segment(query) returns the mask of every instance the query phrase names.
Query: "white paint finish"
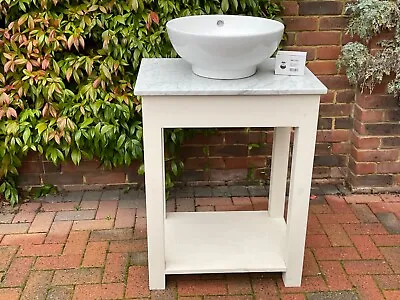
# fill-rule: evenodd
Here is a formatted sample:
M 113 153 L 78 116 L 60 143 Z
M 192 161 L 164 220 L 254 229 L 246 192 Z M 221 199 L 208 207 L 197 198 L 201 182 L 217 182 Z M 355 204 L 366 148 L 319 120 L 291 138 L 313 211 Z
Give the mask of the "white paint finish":
M 283 275 L 283 280 L 286 286 L 300 286 L 301 282 L 307 224 L 311 181 L 312 177 L 312 169 L 314 157 L 319 105 L 319 101 L 310 101 L 308 108 L 310 111 L 310 115 L 301 126 L 295 129 L 291 171 L 288 208 L 286 240 L 285 251 L 285 260 L 287 264 L 287 270 Z
M 165 267 L 164 234 L 165 204 L 164 155 L 164 146 L 163 129 L 158 126 L 152 126 L 154 114 L 148 107 L 148 103 L 144 101 L 142 107 L 143 120 L 147 123 L 143 128 L 144 150 L 146 197 L 147 232 L 148 246 L 149 283 L 150 290 L 165 289 L 165 274 L 164 276 Z
M 146 194 L 148 230 L 149 280 L 150 289 L 165 289 L 165 274 L 178 273 L 282 271 L 286 286 L 300 286 L 301 280 L 309 197 L 318 113 L 319 97 L 318 93 L 325 93 L 326 89 L 315 77 L 305 76 L 303 80 L 297 81 L 299 77 L 293 78 L 294 85 L 286 85 L 286 90 L 280 90 L 286 83 L 275 84 L 254 80 L 248 82 L 244 89 L 239 80 L 224 86 L 224 81 L 205 80 L 211 85 L 198 85 L 198 80 L 185 80 L 185 76 L 195 76 L 190 73 L 177 76 L 180 68 L 172 68 L 169 81 L 171 85 L 157 87 L 164 92 L 158 95 L 153 88 L 157 86 L 157 79 L 143 79 L 143 76 L 164 73 L 158 60 L 149 60 L 148 67 L 154 61 L 152 73 L 140 72 L 138 82 L 144 83 L 142 92 L 146 95 L 142 100 L 143 112 Z M 282 127 L 275 130 L 271 188 L 270 216 L 265 212 L 238 212 L 182 214 L 169 214 L 166 219 L 165 208 L 163 146 L 163 129 L 176 127 Z M 289 198 L 288 225 L 283 224 L 283 202 L 288 155 L 288 143 L 290 127 L 295 127 L 295 142 L 293 152 Z M 166 60 L 167 64 L 182 64 L 181 60 Z M 218 89 L 219 84 L 222 88 L 216 95 L 204 96 Z M 224 96 L 227 90 L 237 96 Z M 297 91 L 298 95 L 289 95 L 292 91 Z M 298 90 L 299 82 L 303 84 Z M 306 87 L 307 81 L 311 87 Z
M 141 65 L 135 88 L 135 95 L 145 96 L 168 95 L 288 95 L 313 94 L 317 95 L 326 93 L 327 89 L 306 67 L 305 76 L 294 76 L 274 75 L 274 71 L 275 59 L 269 59 L 258 65 L 256 74 L 251 77 L 235 80 L 216 80 L 200 77 L 192 73 L 191 66 L 181 59 L 143 59 Z
M 214 273 L 237 272 L 274 272 L 285 271 L 286 267 L 283 257 L 282 245 L 285 240 L 286 223 L 283 218 L 270 218 L 262 211 L 251 211 L 249 212 L 204 212 L 168 213 L 165 225 L 166 274 Z
M 164 128 L 202 128 L 217 127 L 219 128 L 228 127 L 298 127 L 309 117 L 311 112 L 307 109 L 310 101 L 318 101 L 319 96 L 315 95 L 276 95 L 274 96 L 145 96 L 143 98 L 149 108 L 151 105 L 152 117 L 152 122 L 156 122 Z
M 290 136 L 292 127 L 276 127 L 274 131 L 272 157 L 270 184 L 268 211 L 270 216 L 275 218 L 279 217 L 283 217 L 284 213 L 284 209 L 286 192 L 287 174 L 288 170 L 288 164 L 290 140 Z
M 262 62 L 273 54 L 277 48 L 282 38 L 284 28 L 283 24 L 277 21 L 257 17 L 232 15 L 198 15 L 196 16 L 187 16 L 171 20 L 167 24 L 168 35 L 175 50 L 181 57 L 193 66 L 193 72 L 198 75 L 209 78 L 224 79 L 234 79 L 241 78 L 253 75 L 258 64 Z

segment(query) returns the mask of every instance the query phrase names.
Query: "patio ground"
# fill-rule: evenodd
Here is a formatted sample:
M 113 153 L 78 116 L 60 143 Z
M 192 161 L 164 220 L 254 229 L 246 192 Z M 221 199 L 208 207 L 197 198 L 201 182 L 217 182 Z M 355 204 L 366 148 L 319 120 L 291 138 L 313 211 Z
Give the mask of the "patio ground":
M 38 201 L 23 204 L 16 211 L 4 207 L 0 217 L 0 300 L 27 299 L 126 299 L 137 298 L 166 299 L 229 299 L 236 300 L 259 299 L 329 299 L 341 300 L 348 299 L 400 299 L 400 197 L 394 194 L 374 195 L 340 195 L 340 191 L 334 187 L 323 190 L 313 190 L 317 195 L 311 197 L 302 288 L 284 288 L 279 274 L 264 274 L 180 275 L 167 277 L 167 290 L 149 292 L 147 279 L 146 226 L 144 192 L 132 190 L 125 193 L 120 190 L 73 192 L 60 196 L 50 196 Z M 169 210 L 185 211 L 226 210 L 258 210 L 267 208 L 263 188 L 226 187 L 222 188 L 194 188 L 176 191 L 168 203 Z

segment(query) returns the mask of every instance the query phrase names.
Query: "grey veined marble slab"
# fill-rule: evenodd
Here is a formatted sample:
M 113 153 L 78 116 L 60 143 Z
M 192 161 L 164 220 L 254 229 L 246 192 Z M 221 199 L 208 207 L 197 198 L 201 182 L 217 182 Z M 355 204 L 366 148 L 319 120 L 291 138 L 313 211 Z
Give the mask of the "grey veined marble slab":
M 256 74 L 248 78 L 232 80 L 217 80 L 200 77 L 192 73 L 190 64 L 180 59 L 149 58 L 142 60 L 134 93 L 141 96 L 158 95 L 269 95 L 312 94 L 323 94 L 327 93 L 327 89 L 315 75 L 306 68 L 305 76 L 296 76 L 274 75 L 274 59 L 269 59 L 258 66 Z

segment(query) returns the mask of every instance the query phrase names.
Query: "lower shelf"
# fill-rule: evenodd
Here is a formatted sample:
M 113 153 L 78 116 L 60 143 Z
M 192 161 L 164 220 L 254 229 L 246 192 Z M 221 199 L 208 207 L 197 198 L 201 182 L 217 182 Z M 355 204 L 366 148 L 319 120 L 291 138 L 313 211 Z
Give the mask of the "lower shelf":
M 238 212 L 192 212 L 168 213 L 166 218 L 165 229 L 166 274 L 214 273 L 245 272 L 281 272 L 286 270 L 286 265 L 283 256 L 283 243 L 285 239 L 286 224 L 283 218 L 270 218 L 266 211 L 242 211 Z

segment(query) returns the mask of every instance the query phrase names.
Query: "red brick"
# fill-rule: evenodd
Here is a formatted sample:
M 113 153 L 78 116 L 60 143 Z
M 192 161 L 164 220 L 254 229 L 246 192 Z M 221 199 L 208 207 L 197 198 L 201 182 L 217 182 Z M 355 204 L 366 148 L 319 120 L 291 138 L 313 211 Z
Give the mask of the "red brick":
M 8 267 L 11 262 L 13 257 L 17 251 L 17 247 L 0 247 L 0 271 L 6 271 Z
M 323 260 L 356 260 L 361 258 L 354 247 L 331 247 L 329 248 L 320 248 L 314 249 L 314 253 L 316 258 L 318 261 Z
M 129 258 L 127 253 L 109 253 L 107 256 L 102 282 L 104 283 L 117 282 L 123 282 L 125 277 L 125 273 L 126 267 L 128 263 Z
M 358 203 L 365 203 L 378 202 L 382 202 L 382 200 L 379 195 L 374 195 L 360 194 L 356 195 L 356 194 L 354 195 L 346 196 L 345 199 L 347 203 L 357 204 Z
M 202 212 L 215 211 L 215 207 L 213 206 L 197 206 L 196 208 L 196 212 Z
M 383 260 L 373 260 L 369 261 L 344 261 L 343 264 L 347 274 L 351 275 L 358 274 L 356 275 L 385 274 L 389 274 L 393 273 L 388 264 Z
M 42 208 L 42 210 L 47 211 L 55 211 L 53 212 L 60 211 L 71 211 L 76 209 L 77 204 L 73 202 L 62 202 L 58 203 L 43 203 Z
M 56 300 L 61 299 L 71 299 L 73 295 L 74 289 L 74 287 L 72 286 L 54 286 L 49 289 L 46 300 L 47 299 L 52 299 Z
M 336 63 L 335 61 L 311 61 L 313 62 L 308 62 L 307 66 L 313 73 L 317 75 L 322 74 L 337 74 L 337 70 Z M 348 115 L 348 108 L 346 108 L 346 113 L 344 114 Z M 324 114 L 324 116 L 329 116 L 326 114 Z M 334 107 L 330 107 L 331 110 Z M 336 106 L 338 105 L 337 103 Z
M 93 284 L 87 285 L 89 284 L 77 285 L 75 288 L 74 299 L 78 300 L 79 299 L 91 300 L 100 299 L 120 299 L 124 298 L 124 290 L 125 288 L 123 283 L 112 283 L 108 284 Z
M 228 205 L 232 204 L 232 202 L 230 198 L 220 197 L 217 197 L 213 198 L 197 198 L 196 201 L 196 205 L 202 205 L 200 206 L 207 205 Z
M 298 15 L 298 9 L 299 5 L 298 5 L 297 1 L 284 1 L 283 0 L 282 5 L 284 9 L 284 15 L 287 16 L 292 16 Z
M 303 276 L 307 276 L 318 275 L 320 272 L 318 265 L 313 254 L 310 249 L 305 249 L 304 257 L 303 270 Z
M 99 268 L 79 268 L 81 269 L 61 270 L 57 270 L 54 275 L 52 283 L 54 285 L 61 285 L 80 284 L 101 283 L 101 278 L 102 270 Z
M 12 222 L 13 223 L 31 223 L 35 217 L 36 216 L 36 212 L 31 212 L 20 210 L 15 216 Z
M 302 15 L 337 15 L 342 13 L 343 7 L 343 3 L 339 1 L 315 1 L 309 2 L 305 1 L 307 2 L 299 2 L 299 14 Z
M 316 55 L 318 59 L 328 60 L 333 59 L 331 60 L 336 60 L 339 56 L 341 51 L 341 47 L 339 46 L 320 46 L 322 47 L 318 47 L 316 51 Z
M 2 283 L 2 285 L 6 287 L 19 286 L 23 285 L 25 281 L 29 274 L 29 272 L 34 260 L 35 259 L 30 257 L 28 258 L 21 257 L 19 258 L 15 258 L 12 262 L 10 266 Z
M 354 212 L 359 220 L 364 223 L 379 223 L 379 221 L 376 217 L 372 212 L 367 204 L 352 204 L 351 207 Z
M 142 239 L 147 238 L 147 223 L 145 218 L 136 218 L 134 230 L 134 239 Z
M 130 228 L 134 227 L 136 213 L 136 209 L 126 208 L 118 208 L 118 209 L 114 226 L 116 228 Z
M 308 234 L 306 237 L 306 247 L 313 248 L 319 248 L 326 247 L 330 247 L 331 245 L 327 236 L 324 234 L 314 235 L 316 234 Z
M 106 258 L 106 254 L 108 246 L 108 242 L 89 242 L 86 248 L 85 254 L 83 259 L 82 266 L 87 267 L 102 267 L 104 264 Z
M 318 77 L 322 83 L 326 85 L 328 89 L 335 90 L 339 90 L 350 89 L 351 87 L 347 78 L 345 75 L 319 75 Z
M 227 281 L 226 279 L 228 289 L 228 293 L 233 295 L 242 294 L 252 294 L 252 288 L 249 276 L 246 274 L 228 274 L 227 277 Z
M 61 254 L 64 245 L 62 244 L 43 244 L 41 245 L 22 245 L 19 250 L 17 255 L 20 256 L 52 256 Z
M 353 133 L 351 137 L 351 140 L 354 146 L 361 149 L 374 149 L 379 147 L 381 142 L 382 141 L 378 138 L 374 137 L 363 137 L 354 132 Z
M 400 235 L 372 235 L 371 237 L 377 246 L 400 246 Z
M 348 21 L 347 17 L 340 16 L 336 16 L 334 17 L 321 17 L 320 20 L 320 25 L 319 29 L 322 30 L 342 30 L 347 27 Z
M 315 32 L 299 32 L 296 37 L 297 44 L 300 45 L 317 45 L 315 46 L 324 45 L 339 45 L 340 41 L 340 32 L 325 31 L 319 31 Z
M 369 206 L 371 209 L 375 214 L 377 213 L 394 212 L 392 213 L 400 212 L 400 203 L 393 203 L 381 202 L 379 203 L 369 203 Z
M 221 280 L 202 280 L 198 281 L 186 280 L 178 280 L 178 294 L 181 296 L 207 295 L 227 295 L 227 290 L 225 282 Z
M 35 269 L 42 270 L 46 270 L 67 269 L 71 269 L 78 268 L 80 265 L 82 259 L 82 255 L 60 255 L 62 256 L 44 257 L 38 257 L 35 264 Z
M 350 235 L 355 235 L 362 234 L 366 235 L 377 234 L 387 234 L 387 232 L 383 225 L 378 223 L 374 224 L 363 223 L 359 224 L 343 224 L 343 226 L 346 232 Z
M 140 297 L 149 297 L 150 295 L 149 285 L 148 278 L 148 268 L 140 266 L 133 266 L 129 268 L 128 275 L 126 291 L 125 297 L 129 298 Z
M 383 201 L 388 202 L 400 202 L 400 195 L 398 194 L 382 194 L 380 195 L 383 200 Z
M 89 201 L 89 200 L 87 201 L 85 200 L 81 202 L 79 206 L 80 206 L 81 210 L 96 210 L 98 208 L 99 202 L 100 201 Z
M 21 205 L 19 209 L 20 211 L 31 212 L 37 212 L 41 206 L 41 203 L 37 203 L 29 202 Z
M 375 276 L 374 276 L 378 284 L 381 289 L 393 289 L 400 290 L 400 275 L 377 275 Z
M 362 122 L 383 122 L 385 119 L 385 111 L 383 110 L 367 109 L 363 109 L 361 108 L 357 105 L 355 105 L 354 112 L 354 117 L 358 120 Z
M 323 224 L 322 226 L 327 234 L 332 246 L 353 246 L 353 245 L 350 239 L 343 228 L 341 224 Z M 347 225 L 349 224 L 345 224 L 343 225 Z
M 330 131 L 325 130 L 321 130 L 317 132 L 317 140 L 320 142 L 347 142 L 349 138 L 349 131 L 347 130 L 328 130 Z
M 250 199 L 253 205 L 254 210 L 267 210 L 268 206 L 268 198 L 266 197 L 250 197 Z
M 375 162 L 390 161 L 396 161 L 398 158 L 398 150 L 394 149 L 378 150 L 360 150 L 356 148 L 353 147 L 352 151 L 351 152 L 353 158 L 357 161 Z
M 45 299 L 49 288 L 52 276 L 52 271 L 35 271 L 30 273 L 29 277 L 22 295 L 20 299 L 21 300 L 41 299 Z
M 252 284 L 254 292 L 255 298 L 258 299 L 270 299 L 272 300 L 279 299 L 278 292 L 275 280 L 270 276 L 265 276 L 261 275 L 261 276 L 253 278 L 252 279 Z
M 363 259 L 382 259 L 383 257 L 379 250 L 375 245 L 372 240 L 368 235 L 351 235 L 350 237 L 357 249 Z
M 84 176 L 85 179 L 87 184 L 121 184 L 126 182 L 126 174 L 123 172 L 113 172 L 109 171 L 111 172 L 106 172 L 86 173 Z
M 42 244 L 45 238 L 45 233 L 33 233 L 29 234 L 25 234 L 5 235 L 1 241 L 1 245 L 23 245 L 38 244 Z
M 11 234 L 26 233 L 28 230 L 30 224 L 26 223 L 20 223 L 18 224 L 0 224 L 0 233 L 3 234 Z
M 317 216 L 321 224 L 334 224 L 353 223 L 358 223 L 360 222 L 354 214 L 320 214 Z
M 348 214 L 352 213 L 352 210 L 351 210 L 349 205 L 346 203 L 344 198 L 340 196 L 332 195 L 325 195 L 325 198 L 332 210 L 337 214 Z
M 100 201 L 96 216 L 96 219 L 102 219 L 109 218 L 114 219 L 116 215 L 116 213 L 118 202 L 116 201 Z
M 379 289 L 376 285 L 372 277 L 363 275 L 363 276 L 354 275 L 349 277 L 350 280 L 354 286 L 356 286 L 357 290 L 362 298 L 363 299 L 375 299 L 379 300 L 380 299 L 384 299 Z
M 82 255 L 85 251 L 86 247 L 89 237 L 89 232 L 87 231 L 81 231 L 77 232 L 70 232 L 67 242 L 65 245 L 63 253 L 65 255 Z
M 288 294 L 281 296 L 281 300 L 306 300 L 306 296 L 303 294 Z
M 311 203 L 310 208 L 310 212 L 318 216 L 319 215 L 323 214 L 324 215 L 328 215 L 328 219 L 329 219 L 329 215 L 333 214 L 332 213 L 332 211 L 328 204 L 320 204 L 312 205 Z M 333 222 L 336 223 L 338 222 Z
M 193 198 L 179 198 L 177 199 L 176 200 L 176 211 L 179 212 L 191 212 L 195 211 L 195 207 L 194 200 Z
M 352 289 L 352 284 L 351 284 L 340 263 L 341 262 L 335 261 L 321 261 L 319 264 L 321 268 L 321 270 L 325 277 L 325 279 L 330 290 L 348 290 Z
M 398 274 L 400 274 L 400 247 L 381 247 L 380 249 L 386 260 L 389 264 L 394 272 Z
M 303 17 L 295 16 L 293 17 L 283 17 L 283 20 L 285 24 L 285 29 L 288 31 L 304 31 L 311 30 L 316 31 L 318 27 L 318 18 L 316 17 Z
M 72 226 L 72 221 L 55 221 L 57 222 L 53 222 L 53 223 L 48 234 L 46 238 L 45 243 L 65 243 L 66 241 Z
M 140 252 L 147 251 L 147 240 L 143 239 L 138 239 L 140 240 L 124 241 L 111 241 L 110 244 L 109 248 L 109 252 L 121 253 L 126 252 Z
M 327 94 L 321 95 L 320 100 L 321 103 L 332 103 L 334 102 L 335 94 L 333 91 L 328 91 L 328 93 Z
M 384 295 L 386 300 L 396 300 L 400 299 L 400 291 L 383 291 Z
M 36 216 L 31 225 L 29 229 L 29 233 L 46 232 L 48 232 L 50 228 L 54 218 L 55 214 L 54 212 L 39 212 Z
M 320 234 L 325 234 L 325 233 L 319 222 L 317 217 L 314 215 L 309 215 L 308 217 L 307 230 L 307 234 L 313 235 Z
M 375 174 L 377 171 L 377 165 L 376 163 L 368 162 L 357 162 L 350 158 L 349 163 L 349 167 L 354 174 L 360 175 L 371 174 Z
M 20 299 L 21 289 L 22 288 L 2 288 L 0 291 L 1 291 L 0 296 L 0 300 L 16 300 Z
M 111 229 L 113 228 L 114 222 L 113 220 L 101 219 L 103 220 L 84 220 L 74 221 L 73 223 L 72 230 L 94 230 Z
M 307 276 L 302 278 L 302 283 L 301 287 L 285 287 L 281 279 L 278 280 L 278 286 L 280 290 L 281 293 L 290 293 L 309 292 L 324 291 L 328 290 L 328 288 L 322 276 L 318 275 L 319 276 Z

